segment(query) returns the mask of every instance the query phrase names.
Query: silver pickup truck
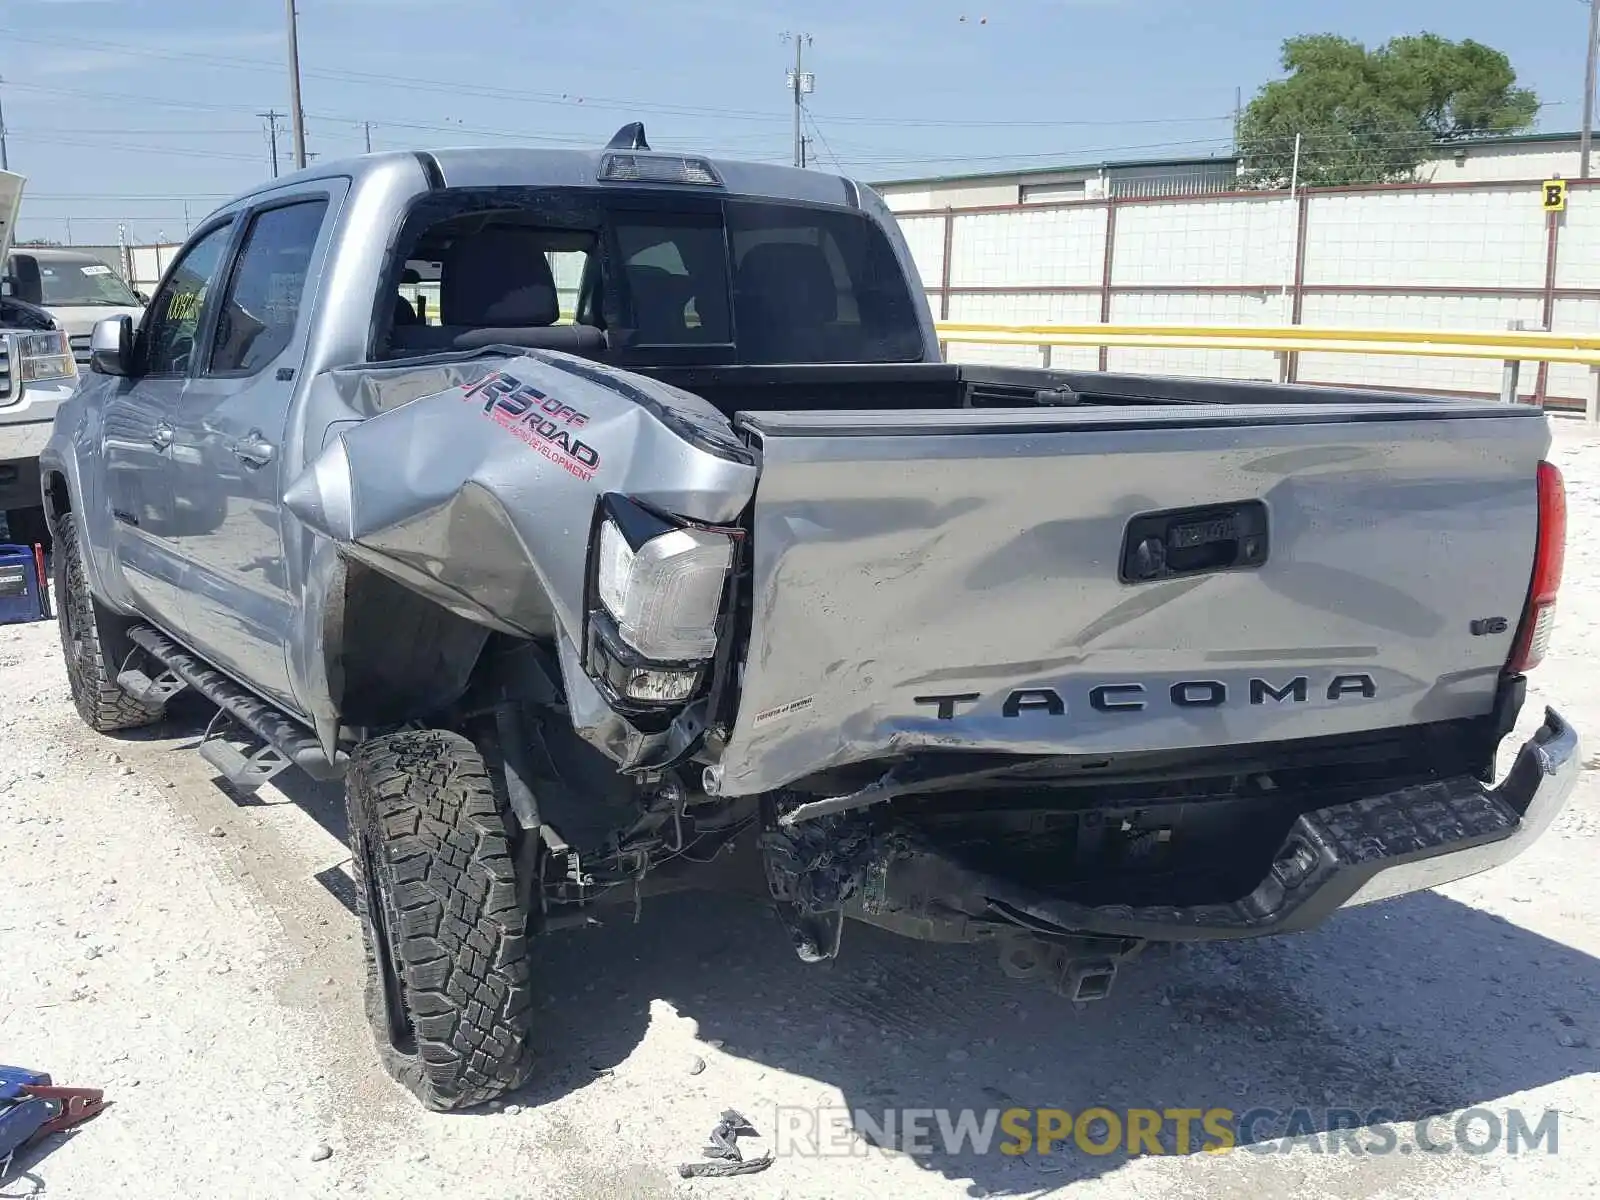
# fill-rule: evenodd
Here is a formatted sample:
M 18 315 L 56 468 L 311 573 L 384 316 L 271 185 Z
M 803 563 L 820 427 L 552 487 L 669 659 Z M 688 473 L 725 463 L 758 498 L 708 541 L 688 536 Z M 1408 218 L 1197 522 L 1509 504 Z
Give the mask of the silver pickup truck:
M 1044 978 L 1078 1001 L 1104 996 L 1120 964 L 1150 941 L 1237 938 L 1308 929 L 1343 907 L 1425 888 L 1507 861 L 1540 834 L 1566 799 L 1580 766 L 1575 734 L 1554 711 L 1500 774 L 1495 760 L 1551 633 L 1566 512 L 1545 416 L 1533 408 L 1353 391 L 946 364 L 903 237 L 875 192 L 824 173 L 651 151 L 635 126 L 598 151 L 472 150 L 379 154 L 292 174 L 230 203 L 202 222 L 160 286 L 136 335 L 125 317 L 95 329 L 90 380 L 61 411 L 43 461 L 68 677 L 82 719 L 103 732 L 150 724 L 187 688 L 219 709 L 200 751 L 235 788 L 254 788 L 290 766 L 344 782 L 374 1034 L 388 1070 L 431 1108 L 475 1106 L 523 1083 L 532 1069 L 537 934 L 637 916 L 643 896 L 688 887 L 751 887 L 773 904 L 802 959 L 837 955 L 846 916 L 920 938 L 991 943 L 1009 975 Z M 438 279 L 438 308 L 419 302 L 415 279 Z

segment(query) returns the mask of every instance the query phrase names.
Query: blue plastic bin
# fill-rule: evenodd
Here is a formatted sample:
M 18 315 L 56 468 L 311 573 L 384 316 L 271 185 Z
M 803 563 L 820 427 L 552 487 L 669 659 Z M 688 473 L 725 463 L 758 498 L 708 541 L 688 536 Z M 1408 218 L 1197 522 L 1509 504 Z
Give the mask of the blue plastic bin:
M 13 624 L 45 620 L 49 614 L 43 583 L 40 579 L 33 548 L 19 545 L 0 544 L 0 624 Z

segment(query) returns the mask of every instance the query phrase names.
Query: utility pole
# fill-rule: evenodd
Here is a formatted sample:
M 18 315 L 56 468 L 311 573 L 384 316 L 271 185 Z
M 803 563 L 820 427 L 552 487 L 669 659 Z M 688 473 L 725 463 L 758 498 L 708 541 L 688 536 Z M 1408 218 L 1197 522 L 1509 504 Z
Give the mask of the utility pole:
M 295 0 L 287 0 L 289 66 L 290 70 L 293 135 L 295 167 L 302 170 L 306 165 L 303 105 L 302 107 L 297 27 L 297 13 Z
M 1583 123 L 1580 147 L 1580 178 L 1589 180 L 1591 173 L 1591 156 L 1597 63 L 1597 49 L 1600 45 L 1600 0 L 1589 0 L 1590 14 L 1586 55 L 1586 77 L 1583 107 Z
M 812 36 L 806 33 L 786 33 L 781 36 L 784 41 L 793 41 L 795 48 L 795 63 L 786 80 L 792 92 L 794 108 L 793 129 L 793 162 L 796 167 L 806 167 L 806 139 L 803 132 L 803 96 L 814 91 L 815 76 L 803 70 L 803 49 L 814 42 Z
M 372 153 L 371 132 L 371 127 L 372 123 L 369 121 L 363 121 L 364 136 L 365 144 L 365 153 Z
M 272 174 L 275 179 L 279 176 L 278 146 L 277 140 L 278 132 L 277 122 L 282 115 L 273 110 L 265 112 L 256 114 L 268 122 L 268 132 L 271 160 Z
M 0 102 L 0 170 L 9 170 L 9 165 L 5 123 L 3 109 L 3 102 Z M 4 84 L 4 79 L 0 77 L 0 85 Z

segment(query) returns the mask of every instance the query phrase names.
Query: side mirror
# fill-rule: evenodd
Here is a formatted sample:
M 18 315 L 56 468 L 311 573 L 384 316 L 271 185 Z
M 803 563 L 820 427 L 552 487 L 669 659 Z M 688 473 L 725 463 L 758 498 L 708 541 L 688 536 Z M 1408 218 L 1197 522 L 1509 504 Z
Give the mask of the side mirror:
M 8 262 L 8 272 L 6 276 L 6 295 L 34 305 L 43 305 L 42 279 L 37 259 L 32 255 L 14 252 Z
M 96 373 L 124 377 L 133 374 L 133 321 L 128 315 L 119 315 L 97 321 L 91 336 L 91 370 Z

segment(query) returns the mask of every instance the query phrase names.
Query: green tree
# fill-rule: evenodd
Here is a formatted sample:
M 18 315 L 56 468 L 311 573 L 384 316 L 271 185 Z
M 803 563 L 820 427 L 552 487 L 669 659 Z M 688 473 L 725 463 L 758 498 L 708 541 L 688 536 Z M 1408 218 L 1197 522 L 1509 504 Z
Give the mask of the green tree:
M 1288 77 L 1265 84 L 1241 116 L 1239 146 L 1246 180 L 1260 187 L 1283 187 L 1291 181 L 1296 134 L 1301 140 L 1299 179 L 1310 186 L 1409 179 L 1434 144 L 1523 131 L 1533 126 L 1540 104 L 1532 90 L 1516 86 L 1516 74 L 1505 54 L 1469 39 L 1457 42 L 1427 33 L 1393 39 L 1371 51 L 1360 43 L 1328 33 L 1286 39 L 1281 60 Z

